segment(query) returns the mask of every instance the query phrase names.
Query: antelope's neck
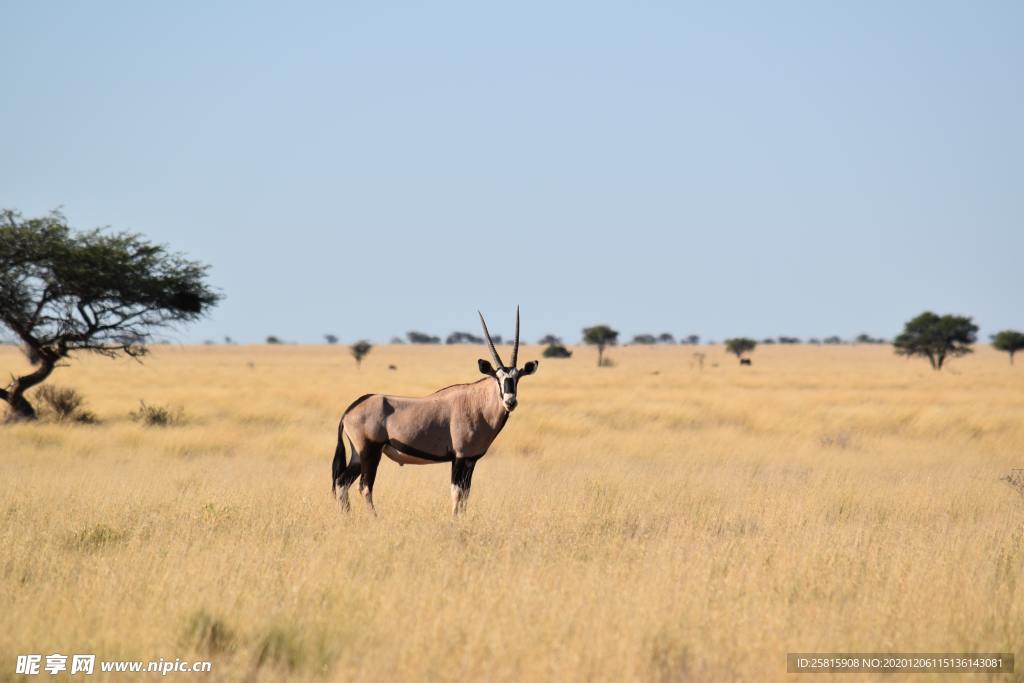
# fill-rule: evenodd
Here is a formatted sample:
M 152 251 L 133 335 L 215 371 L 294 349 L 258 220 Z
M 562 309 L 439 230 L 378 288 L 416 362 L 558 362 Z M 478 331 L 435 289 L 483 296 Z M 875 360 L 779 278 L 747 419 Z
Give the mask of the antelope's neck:
M 482 394 L 478 403 L 481 407 L 481 413 L 487 424 L 497 431 L 501 430 L 508 418 L 509 414 L 502 402 L 494 385 L 494 379 L 486 379 L 476 384 L 476 388 Z

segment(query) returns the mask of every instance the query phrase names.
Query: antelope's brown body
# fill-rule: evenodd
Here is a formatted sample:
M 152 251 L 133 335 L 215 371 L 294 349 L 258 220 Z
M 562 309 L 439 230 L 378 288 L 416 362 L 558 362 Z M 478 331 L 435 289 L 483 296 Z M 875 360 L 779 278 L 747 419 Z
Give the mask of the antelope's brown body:
M 515 338 L 510 367 L 502 364 L 481 314 L 481 320 L 490 350 L 498 368 L 483 360 L 478 361 L 479 371 L 488 376 L 474 383 L 453 385 L 419 398 L 374 394 L 364 395 L 351 404 L 342 416 L 332 470 L 332 487 L 343 510 L 350 509 L 348 489 L 357 478 L 368 507 L 373 510 L 372 492 L 378 466 L 383 454 L 401 465 L 418 464 L 451 463 L 453 513 L 461 512 L 466 504 L 476 463 L 487 451 L 504 426 L 518 402 L 516 396 L 519 377 L 534 373 L 538 366 L 536 361 L 529 362 L 521 369 L 516 368 L 519 340 L 519 314 L 517 309 Z M 345 438 L 351 444 L 352 460 L 346 464 Z

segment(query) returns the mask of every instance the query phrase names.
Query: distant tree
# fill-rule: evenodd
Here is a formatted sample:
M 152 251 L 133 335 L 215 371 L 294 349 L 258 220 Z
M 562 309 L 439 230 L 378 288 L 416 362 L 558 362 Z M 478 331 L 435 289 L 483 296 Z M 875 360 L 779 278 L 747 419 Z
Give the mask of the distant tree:
M 571 358 L 572 352 L 560 343 L 550 343 L 544 350 L 542 354 L 544 358 Z
M 632 341 L 633 344 L 650 345 L 657 343 L 657 338 L 650 334 L 639 334 L 635 335 Z
M 827 345 L 839 345 L 843 343 L 842 338 L 836 335 L 835 335 L 824 338 L 823 343 Z
M 725 350 L 729 353 L 735 354 L 739 359 L 745 354 L 753 352 L 757 344 L 755 340 L 748 338 L 731 338 L 725 340 Z
M 774 339 L 772 338 L 766 338 L 762 340 L 762 344 L 768 345 L 772 345 L 776 343 Z
M 1010 364 L 1013 365 L 1014 355 L 1017 351 L 1024 350 L 1024 333 L 1013 330 L 1003 330 L 992 336 L 992 346 L 997 350 L 1009 353 Z
M 331 345 L 335 345 L 339 342 L 339 338 L 335 335 L 329 333 L 324 335 L 324 338 L 327 344 Z
M 817 338 L 812 337 L 808 340 L 808 344 L 815 345 L 820 345 L 821 341 Z
M 199 319 L 222 298 L 205 283 L 208 267 L 150 242 L 137 233 L 71 230 L 65 217 L 56 211 L 39 218 L 26 219 L 13 209 L 0 212 L 0 324 L 9 329 L 22 344 L 35 368 L 0 390 L 0 398 L 11 407 L 8 419 L 36 419 L 36 411 L 26 397 L 26 391 L 46 380 L 61 361 L 78 352 L 91 352 L 110 357 L 125 355 L 137 359 L 144 356 L 156 330 Z
M 800 339 L 796 337 L 784 336 L 780 336 L 777 341 L 781 344 L 800 344 Z
M 207 339 L 203 341 L 204 345 L 216 345 L 215 341 L 211 339 Z
M 417 344 L 439 344 L 441 340 L 438 337 L 414 330 L 407 332 L 407 337 L 410 343 Z
M 225 336 L 224 339 L 224 343 L 230 345 L 236 344 L 231 336 Z
M 547 334 L 539 340 L 538 344 L 545 345 L 554 345 L 562 343 L 562 339 L 555 335 L 551 334 Z
M 372 349 L 372 345 L 366 340 L 361 340 L 349 346 L 351 353 L 357 363 L 357 367 L 361 368 L 361 363 L 363 359 Z
M 401 338 L 396 336 L 391 338 L 390 343 L 393 344 L 403 344 L 406 342 Z
M 274 345 L 283 343 L 280 338 L 274 335 L 270 335 L 266 337 L 265 343 L 270 345 Z
M 666 332 L 664 332 L 658 335 L 658 342 L 664 344 L 675 344 L 676 340 L 673 334 Z
M 692 357 L 694 362 L 698 367 L 699 371 L 703 371 L 704 364 L 706 356 L 705 352 L 693 352 Z
M 684 343 L 692 345 L 696 345 L 700 343 L 700 336 L 696 334 L 689 334 L 685 339 Z
M 468 332 L 454 332 L 446 338 L 445 344 L 483 344 L 485 339 Z
M 615 346 L 619 333 L 607 325 L 601 324 L 583 329 L 583 340 L 586 344 L 596 346 L 598 351 L 598 367 L 606 367 L 603 356 L 606 346 Z
M 950 315 L 940 316 L 930 311 L 926 311 L 905 324 L 903 332 L 895 338 L 893 344 L 897 354 L 908 356 L 923 356 L 928 358 L 933 369 L 940 371 L 947 357 L 956 357 L 968 354 L 974 351 L 969 347 L 975 342 L 978 329 L 970 317 Z

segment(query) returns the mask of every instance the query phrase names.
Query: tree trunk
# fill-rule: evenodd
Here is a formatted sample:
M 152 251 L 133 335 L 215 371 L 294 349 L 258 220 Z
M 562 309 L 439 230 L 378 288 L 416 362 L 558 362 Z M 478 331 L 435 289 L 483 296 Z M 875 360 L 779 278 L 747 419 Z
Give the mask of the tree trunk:
M 598 367 L 603 367 L 603 354 L 604 346 L 600 344 L 598 346 Z
M 27 391 L 45 380 L 52 372 L 55 366 L 55 361 L 43 360 L 38 368 L 31 373 L 15 379 L 7 389 L 0 389 L 0 400 L 6 401 L 10 407 L 10 411 L 7 417 L 7 421 L 34 420 L 38 418 L 36 412 L 31 403 L 24 397 Z
M 1014 364 L 1014 351 L 1010 351 L 1009 354 L 1009 361 L 1011 366 L 1015 365 Z

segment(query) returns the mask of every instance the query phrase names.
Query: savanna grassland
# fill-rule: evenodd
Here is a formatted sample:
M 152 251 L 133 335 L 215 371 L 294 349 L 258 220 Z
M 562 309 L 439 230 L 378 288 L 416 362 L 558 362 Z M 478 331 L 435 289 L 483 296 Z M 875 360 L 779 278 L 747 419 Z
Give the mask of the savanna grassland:
M 1024 670 L 1024 497 L 1000 478 L 1024 464 L 1024 370 L 986 346 L 934 373 L 925 361 L 897 358 L 889 346 L 759 347 L 749 368 L 711 346 L 702 372 L 685 346 L 610 349 L 616 367 L 597 369 L 594 349 L 577 349 L 571 360 L 548 360 L 520 385 L 520 406 L 476 473 L 467 516 L 450 518 L 449 467 L 380 465 L 374 520 L 354 496 L 352 514 L 342 517 L 328 491 L 337 420 L 350 401 L 369 390 L 418 396 L 450 383 L 475 380 L 480 347 L 377 347 L 358 370 L 344 347 L 155 347 L 145 364 L 84 357 L 57 371 L 51 382 L 81 390 L 101 424 L 25 424 L 0 427 L 0 680 L 12 680 L 17 653 L 96 653 L 100 659 L 210 659 L 214 669 L 199 680 L 414 681 L 639 681 L 784 679 L 787 651 L 1013 652 Z M 181 408 L 181 425 L 146 427 L 128 418 L 140 402 Z M 0 368 L 15 371 L 26 366 L 17 349 L 0 346 Z M 538 358 L 540 349 L 530 346 L 520 357 Z

